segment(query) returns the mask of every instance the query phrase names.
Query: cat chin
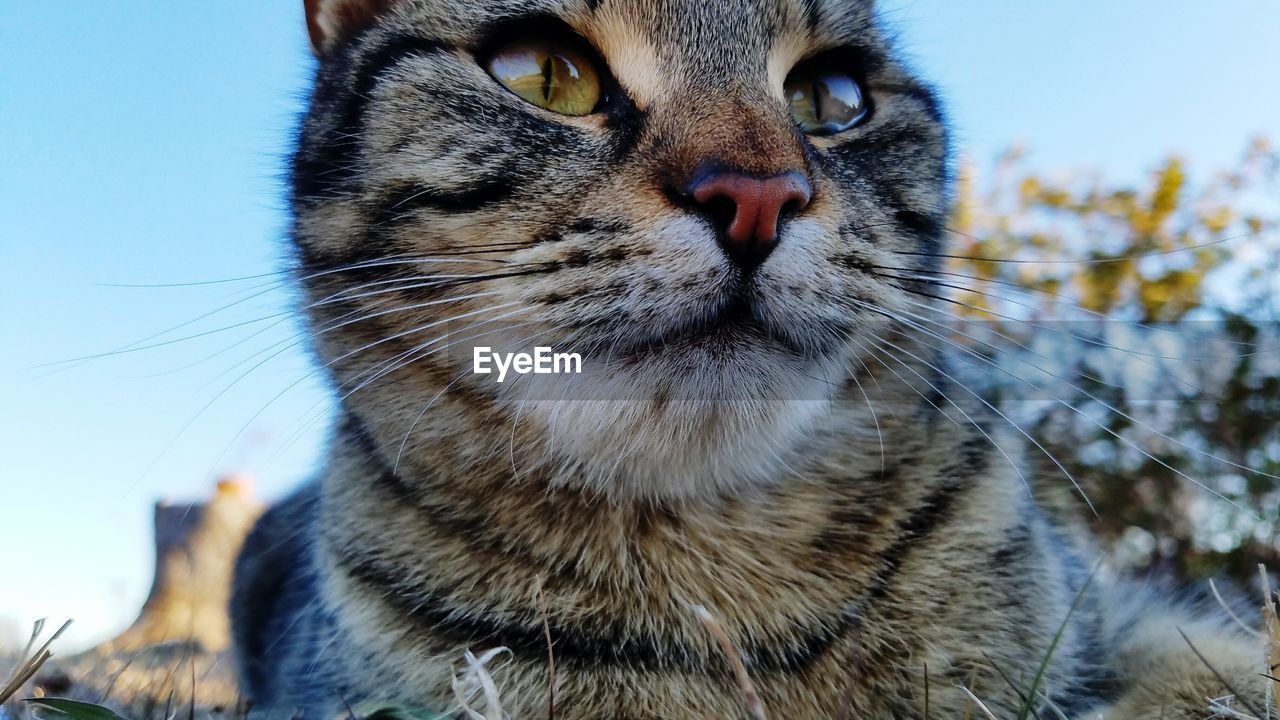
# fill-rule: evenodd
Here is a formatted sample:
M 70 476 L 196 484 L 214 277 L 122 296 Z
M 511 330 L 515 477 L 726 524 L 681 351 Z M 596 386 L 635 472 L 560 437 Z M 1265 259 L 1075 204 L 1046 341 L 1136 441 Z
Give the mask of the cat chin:
M 547 376 L 524 377 L 501 394 L 502 401 L 520 415 L 520 423 L 540 425 L 543 447 L 539 453 L 557 467 L 553 482 L 605 495 L 620 500 L 669 500 L 703 498 L 770 485 L 793 473 L 795 457 L 814 434 L 817 423 L 831 412 L 833 384 L 822 379 L 829 371 L 818 362 L 779 357 L 737 357 L 696 365 L 687 364 L 688 358 L 651 358 L 642 363 L 622 365 L 605 375 L 568 382 Z
M 562 467 L 552 475 L 553 483 L 599 493 L 620 500 L 679 500 L 711 497 L 775 483 L 787 474 L 790 459 L 813 430 L 814 422 L 829 411 L 828 403 L 812 400 L 748 402 L 729 401 L 717 403 L 672 402 L 659 407 L 643 401 L 547 401 L 525 409 L 546 426 L 545 453 Z

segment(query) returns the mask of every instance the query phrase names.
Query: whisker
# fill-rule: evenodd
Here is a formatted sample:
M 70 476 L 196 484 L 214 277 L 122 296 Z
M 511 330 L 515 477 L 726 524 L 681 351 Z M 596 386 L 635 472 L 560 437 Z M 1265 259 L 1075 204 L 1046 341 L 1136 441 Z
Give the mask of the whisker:
M 925 270 L 910 268 L 870 265 L 871 268 L 927 275 L 938 275 L 955 277 L 970 280 L 983 285 L 998 285 L 1021 295 L 1040 295 L 1060 301 L 1070 310 L 1084 314 L 1101 321 L 1112 321 L 1113 317 L 1074 304 L 1069 296 L 1034 287 L 1026 287 L 1013 282 L 949 271 Z M 1261 347 L 1255 342 L 1228 340 L 1223 339 L 1225 344 L 1254 348 L 1259 348 L 1254 351 L 1228 356 L 1232 359 L 1247 358 L 1280 350 L 1280 346 L 1272 347 Z M 1140 329 L 1163 333 L 1175 337 L 1180 337 L 1177 333 L 1161 326 L 1161 324 L 1136 320 L 1132 323 Z M 956 286 L 957 289 L 1004 302 L 1009 300 L 1003 296 L 986 293 L 972 286 Z M 911 279 L 923 281 L 924 277 Z M 1035 306 L 1025 306 L 1035 310 Z
M 156 283 L 152 284 L 142 283 L 94 283 L 93 285 L 99 287 L 134 289 L 156 289 L 192 287 L 234 283 L 280 276 L 283 271 L 271 271 L 271 272 L 227 278 L 222 278 L 210 280 L 167 283 Z
M 320 301 L 307 306 L 303 309 L 311 309 L 328 305 L 346 303 L 354 300 L 409 291 L 419 289 L 439 287 L 443 285 L 454 284 L 453 280 L 433 280 L 426 282 L 412 282 L 408 284 L 374 290 Z M 489 295 L 499 294 L 495 292 L 479 293 L 477 296 L 488 294 Z
M 967 308 L 1009 321 L 1106 349 L 1115 350 L 1126 354 L 1154 369 L 1158 370 L 1150 358 L 1169 360 L 1204 359 L 1205 358 L 1184 358 L 1159 355 L 1121 348 L 1101 340 L 1097 340 L 1083 335 L 1077 335 L 1053 329 L 1032 321 L 1005 315 L 942 295 L 936 295 L 900 285 L 894 285 L 904 292 Z M 1109 382 L 1102 378 L 1081 371 L 1082 377 L 1114 389 L 1123 389 L 1122 387 Z M 1194 392 L 1205 394 L 1203 389 L 1175 374 L 1172 378 Z M 995 329 L 989 329 L 990 332 L 1029 350 L 1015 340 Z M 913 304 L 940 313 L 941 309 L 928 304 L 907 300 Z M 974 321 L 955 314 L 947 315 L 960 323 L 972 324 Z
M 848 373 L 848 378 L 853 381 L 863 397 L 871 416 L 877 435 L 879 445 L 881 462 L 881 475 L 885 475 L 887 468 L 887 459 L 882 431 L 875 408 L 869 395 L 857 376 L 856 372 Z M 823 383 L 832 388 L 840 387 L 828 377 L 820 378 L 805 373 L 806 376 Z M 859 357 L 857 362 L 862 363 Z M 871 374 L 868 368 L 867 373 Z M 862 368 L 866 368 L 865 363 Z
M 961 260 L 975 262 L 1039 265 L 1095 265 L 1129 261 L 1151 257 L 1165 256 L 1204 249 L 1242 238 L 1258 236 L 1257 232 L 1249 232 L 1174 249 L 1131 254 L 1118 257 L 1101 258 L 1052 260 L 1048 259 L 988 258 L 940 253 L 928 253 L 887 249 L 887 252 L 900 255 Z M 982 242 L 979 238 L 950 228 L 944 228 L 947 232 Z
M 898 348 L 904 353 L 954 382 L 1015 429 L 1047 457 L 1067 478 L 1082 498 L 1091 512 L 1096 516 L 1097 510 L 1075 477 L 1054 455 L 1029 433 L 983 396 L 940 368 L 904 349 Z M 959 347 L 959 345 L 939 334 L 901 317 L 892 317 L 895 321 L 907 324 L 918 330 L 945 342 Z M 922 344 L 940 353 L 942 349 L 932 344 L 906 335 L 899 330 L 898 332 L 906 337 Z
M 875 273 L 881 277 L 908 282 L 918 282 L 923 284 L 968 292 L 1034 311 L 1039 311 L 1037 307 L 1022 302 L 999 296 L 989 294 L 975 288 L 921 277 L 907 277 L 885 273 Z M 1038 329 L 1062 335 L 1067 334 L 1028 320 L 1000 313 L 988 308 L 981 307 L 945 296 L 928 294 L 921 291 L 894 284 L 899 289 L 964 307 L 971 310 L 1009 321 L 1029 325 Z M 1066 335 L 1082 342 L 1108 349 L 1118 350 L 1127 354 L 1167 360 L 1221 360 L 1217 357 L 1193 356 L 1169 356 L 1124 348 L 1084 335 Z M 1266 349 L 1251 353 L 1229 356 L 1233 359 L 1253 356 L 1274 350 Z M 1149 324 L 1137 324 L 1144 329 L 1155 329 Z M 1256 344 L 1239 343 L 1256 347 Z M 1100 318 L 1111 320 L 1099 314 Z
M 493 329 L 469 337 L 455 339 L 416 357 L 410 357 L 447 338 L 451 338 L 453 333 L 458 333 L 484 325 L 497 322 L 534 309 L 527 306 L 523 306 L 513 311 L 502 314 L 496 317 L 473 323 L 415 346 L 389 359 L 362 371 L 341 385 L 339 389 L 364 376 L 372 373 L 372 376 L 344 395 L 340 399 L 345 399 L 361 389 L 415 362 L 436 352 L 449 349 L 464 341 L 471 340 L 498 332 L 511 327 L 519 327 L 529 324 L 533 321 Z M 410 359 L 401 362 L 406 356 Z
M 66 362 L 87 361 L 166 347 L 174 344 L 214 335 L 274 319 L 287 319 L 294 314 L 288 311 L 283 311 L 278 313 L 239 322 L 226 326 L 152 344 L 133 347 L 86 356 L 64 361 L 58 361 L 52 365 Z
M 870 341 L 878 346 L 893 359 L 922 380 L 936 393 L 945 399 L 973 425 L 1009 463 L 1012 468 L 1027 489 L 1029 494 L 1034 495 L 1031 485 L 1019 466 L 985 429 L 957 403 L 909 364 L 899 358 L 889 349 L 883 346 L 887 345 L 928 366 L 978 399 L 990 408 L 995 409 L 978 394 L 970 389 L 953 376 L 895 344 L 879 338 L 869 337 Z M 1002 414 L 995 411 L 1016 429 L 1022 429 Z
M 217 358 L 232 351 L 250 341 L 288 322 L 292 313 L 286 313 L 284 317 L 280 317 L 266 327 L 260 328 L 240 339 L 200 359 L 172 369 L 146 375 L 132 376 L 139 378 L 158 378 L 183 372 L 212 361 Z M 277 342 L 287 342 L 289 338 L 285 339 Z M 279 343 L 273 343 L 272 347 Z
M 396 459 L 393 465 L 393 472 L 397 472 L 409 439 L 417 425 L 433 405 L 454 385 L 469 374 L 469 371 L 464 369 L 461 373 L 435 395 L 418 414 L 408 428 L 398 448 Z M 504 348 L 523 343 L 546 334 L 560 330 L 563 326 L 558 325 L 530 336 L 508 343 Z
M 319 372 L 354 355 L 386 342 L 448 322 L 497 308 L 482 308 L 457 316 L 438 320 L 423 326 L 409 329 L 367 344 L 345 353 L 311 370 L 287 386 L 274 396 L 247 421 L 233 436 L 231 440 L 218 456 L 215 464 L 221 460 L 239 438 L 258 417 L 279 398 Z M 246 370 L 221 389 L 196 412 L 179 430 L 175 435 L 160 451 L 157 456 L 142 473 L 144 477 L 152 470 L 159 461 L 204 413 L 236 385 L 253 372 L 291 348 L 307 340 L 306 335 L 279 349 Z M 366 317 L 349 320 L 339 325 L 323 330 L 328 332 L 353 323 L 371 319 Z M 395 310 L 377 313 L 383 315 Z M 517 304 L 513 302 L 506 306 Z M 406 307 L 399 310 L 411 309 Z
M 137 346 L 171 333 L 239 305 L 267 294 L 278 288 L 274 286 L 259 290 L 246 297 L 221 306 L 184 322 L 109 351 L 44 363 L 32 366 L 32 369 L 48 368 L 73 364 L 79 365 L 92 360 L 122 354 Z M 280 313 L 264 319 L 280 315 L 286 313 Z
M 178 339 L 147 345 L 150 341 L 189 326 L 251 300 L 264 296 L 287 285 L 287 278 L 251 289 L 252 293 L 245 297 L 223 305 L 188 320 L 112 350 L 90 354 L 34 365 L 31 369 L 55 368 L 64 369 L 68 365 L 78 366 L 85 362 L 165 346 L 172 343 L 203 337 L 250 324 L 291 314 L 287 312 L 275 313 L 262 318 L 238 323 L 222 328 L 198 333 Z M 412 258 L 371 261 L 327 270 L 300 277 L 301 282 L 340 272 L 390 265 L 417 264 L 434 262 L 447 263 L 469 263 L 478 261 L 426 258 Z M 448 277 L 461 281 L 469 278 L 477 281 L 517 276 L 522 273 L 515 274 L 460 275 Z M 528 274 L 544 269 L 536 268 Z M 212 284 L 223 281 L 206 281 Z M 177 284 L 181 286 L 200 283 Z M 500 262 L 484 260 L 482 262 Z
M 333 402 L 340 403 L 371 384 L 434 353 L 446 351 L 460 342 L 472 340 L 506 329 L 516 328 L 536 324 L 537 320 L 509 325 L 505 325 L 501 328 L 475 334 L 405 360 L 409 355 L 417 353 L 444 338 L 438 337 L 409 349 L 372 368 L 368 368 L 340 384 L 336 389 L 340 391 L 344 390 L 377 368 L 386 368 L 389 362 L 395 365 L 360 383 L 345 392 Z M 315 424 L 325 414 L 318 408 L 330 399 L 326 398 L 313 404 L 299 420 L 304 424 L 294 432 L 292 424 L 284 431 L 290 435 L 285 449 L 302 437 L 306 430 Z M 453 332 L 461 332 L 517 314 L 513 312 L 499 317 L 471 324 Z M 277 455 L 283 453 L 283 448 Z
M 1239 510 L 1256 518 L 1261 519 L 1257 515 L 1198 480 L 1174 468 L 1108 427 L 1059 397 L 1053 400 L 1084 418 L 1095 426 L 1116 438 L 1141 454 L 1145 457 L 1222 500 Z M 980 355 L 948 338 L 931 332 L 917 325 L 916 329 L 931 335 L 960 350 L 964 353 L 1009 375 L 1022 382 L 1027 383 L 1025 379 L 1012 373 Z M 1113 408 L 1108 404 L 1092 396 L 1082 389 L 1074 388 L 1087 395 L 1096 402 L 1131 421 L 1137 426 L 1154 433 L 1165 439 L 1182 445 L 1189 450 L 1196 450 L 1162 434 L 1137 420 Z M 1065 474 L 1066 471 L 1053 455 L 1046 450 L 1028 434 L 1023 431 L 1024 435 L 1031 439 Z M 1275 477 L 1259 471 L 1236 464 L 1221 458 L 1213 458 L 1247 471 L 1271 478 Z M 939 351 L 941 349 L 926 342 L 920 341 L 925 345 Z M 912 324 L 908 320 L 897 318 L 902 322 Z M 1072 479 L 1079 491 L 1079 485 Z M 1088 498 L 1082 494 L 1088 504 Z M 1068 478 L 1073 477 L 1067 472 Z M 1020 426 L 1013 425 L 1021 430 Z
M 243 424 L 215 459 L 215 464 L 221 461 L 234 444 L 263 412 L 287 393 L 317 373 L 355 355 L 387 342 L 446 323 L 492 310 L 517 304 L 513 302 L 471 311 L 406 330 L 376 340 L 344 353 L 313 369 L 291 383 L 271 398 Z M 202 408 L 197 417 L 206 410 L 233 386 L 263 363 L 259 363 L 222 390 Z
M 340 384 L 337 389 L 343 391 L 366 376 L 371 376 L 343 394 L 338 400 L 340 402 L 376 381 L 431 354 L 446 350 L 460 342 L 471 340 L 502 330 L 534 324 L 534 321 L 512 325 L 507 325 L 497 329 L 454 340 L 444 346 L 425 353 L 420 352 L 444 338 L 438 337 L 410 348 L 376 365 L 364 370 Z M 294 433 L 288 444 L 292 445 L 305 431 L 322 417 L 323 413 L 317 410 L 323 401 L 314 404 L 303 416 L 304 426 Z M 500 321 L 532 308 L 522 308 L 496 317 L 473 323 L 451 332 L 458 333 L 483 325 Z M 579 295 L 583 299 L 607 294 L 607 290 Z M 416 353 L 420 353 L 417 357 L 408 357 Z
M 1212 454 L 1165 434 L 1128 414 L 1118 409 L 1066 378 L 1050 372 L 1032 364 L 1023 362 L 1066 384 L 1072 389 L 1126 420 L 1164 440 L 1172 443 L 1202 457 L 1231 466 L 1235 468 L 1261 477 L 1280 480 L 1280 475 L 1270 474 Z M 1013 339 L 1001 334 L 1003 338 L 1015 344 L 1024 351 L 1046 361 L 1050 361 L 1045 356 L 1020 343 Z M 999 349 L 980 339 L 966 334 L 957 330 L 962 335 L 974 341 L 987 346 L 999 353 Z M 954 317 L 942 312 L 939 308 L 932 307 L 922 303 L 920 305 L 948 317 Z M 947 338 L 946 341 L 967 352 L 972 353 L 972 351 Z M 1079 413 L 1074 407 L 1059 398 L 1055 397 L 1056 401 Z M 1089 419 L 1100 427 L 1107 429 L 1095 420 Z M 1009 371 L 999 368 L 1006 373 Z M 1017 378 L 1025 382 L 1024 378 Z M 1198 481 L 1191 480 L 1199 485 Z M 999 335 L 998 331 L 992 331 Z
M 501 262 L 501 261 L 442 258 L 426 256 L 401 255 L 403 256 L 392 256 L 354 263 L 298 276 L 296 280 L 301 283 L 342 273 L 364 270 L 381 268 L 439 264 L 468 264 L 476 262 Z
M 370 304 L 373 307 L 364 307 L 353 309 L 330 320 L 313 331 L 285 338 L 260 349 L 232 365 L 205 382 L 199 389 L 203 390 L 238 368 L 260 356 L 269 353 L 273 350 L 279 350 L 271 356 L 276 356 L 305 343 L 311 337 L 328 331 L 337 329 L 341 321 L 354 317 L 375 307 L 385 305 L 388 301 L 384 299 Z
M 871 348 L 850 336 L 849 341 L 853 343 L 862 354 L 873 359 L 889 372 L 899 379 L 902 383 L 918 395 L 941 415 L 958 427 L 963 427 L 958 420 L 938 406 L 933 400 L 891 367 Z M 946 396 L 939 392 L 939 395 Z

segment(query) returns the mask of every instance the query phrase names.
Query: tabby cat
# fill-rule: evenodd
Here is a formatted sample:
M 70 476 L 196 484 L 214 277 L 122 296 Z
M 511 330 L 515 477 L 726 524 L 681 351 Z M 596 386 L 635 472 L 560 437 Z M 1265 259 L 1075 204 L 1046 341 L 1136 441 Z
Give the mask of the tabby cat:
M 1202 718 L 1211 700 L 1238 693 L 1236 709 L 1264 705 L 1262 652 L 1244 631 L 1207 614 L 1196 617 L 1097 575 L 1089 551 L 1037 509 L 1018 470 L 1013 433 L 984 402 L 951 382 L 943 352 L 918 331 L 908 293 L 938 269 L 948 198 L 948 137 L 937 97 L 897 59 L 867 0 L 307 0 L 307 19 L 319 66 L 292 167 L 293 247 L 311 341 L 342 400 L 322 476 L 263 516 L 240 558 L 233 610 L 244 689 L 262 715 L 329 717 L 372 702 L 459 713 L 466 652 L 485 656 L 504 714 L 517 718 L 730 718 L 756 712 L 747 683 L 773 718 L 1043 717 Z M 469 364 L 476 346 L 576 351 L 594 373 L 495 380 Z M 698 607 L 721 627 L 733 649 L 721 645 Z

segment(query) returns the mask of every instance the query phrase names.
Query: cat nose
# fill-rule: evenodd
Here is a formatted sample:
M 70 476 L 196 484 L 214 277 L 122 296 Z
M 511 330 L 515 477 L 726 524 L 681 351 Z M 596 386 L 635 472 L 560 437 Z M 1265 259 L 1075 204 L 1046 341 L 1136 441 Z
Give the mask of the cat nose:
M 751 270 L 762 264 L 778 243 L 778 225 L 783 216 L 797 212 L 810 202 L 812 191 L 807 178 L 800 172 L 788 172 L 767 177 L 762 177 L 737 171 L 719 169 L 699 173 L 689 187 L 688 194 L 718 228 L 720 243 L 730 259 L 743 270 Z

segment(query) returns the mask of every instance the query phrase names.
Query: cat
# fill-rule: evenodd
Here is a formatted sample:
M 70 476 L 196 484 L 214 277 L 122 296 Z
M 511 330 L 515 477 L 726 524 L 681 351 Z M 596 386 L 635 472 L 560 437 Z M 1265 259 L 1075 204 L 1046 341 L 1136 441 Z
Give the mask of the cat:
M 1262 652 L 1244 631 L 1213 615 L 1180 609 L 1097 572 L 1091 550 L 1038 509 L 1020 475 L 1016 438 L 983 401 L 952 384 L 945 356 L 913 330 L 907 292 L 939 267 L 950 183 L 948 130 L 937 95 L 898 59 L 868 0 L 307 0 L 307 23 L 319 65 L 292 166 L 292 246 L 311 342 L 341 402 L 321 475 L 262 517 L 240 556 L 231 614 L 245 690 L 259 714 L 322 716 L 376 703 L 458 712 L 467 654 L 483 659 L 510 718 L 743 718 L 758 705 L 787 718 L 980 717 L 977 702 L 997 717 L 1195 718 L 1224 695 L 1258 708 L 1265 700 Z M 521 348 L 535 344 L 581 355 L 589 371 L 576 378 L 531 375 L 500 383 L 468 366 L 474 346 Z

